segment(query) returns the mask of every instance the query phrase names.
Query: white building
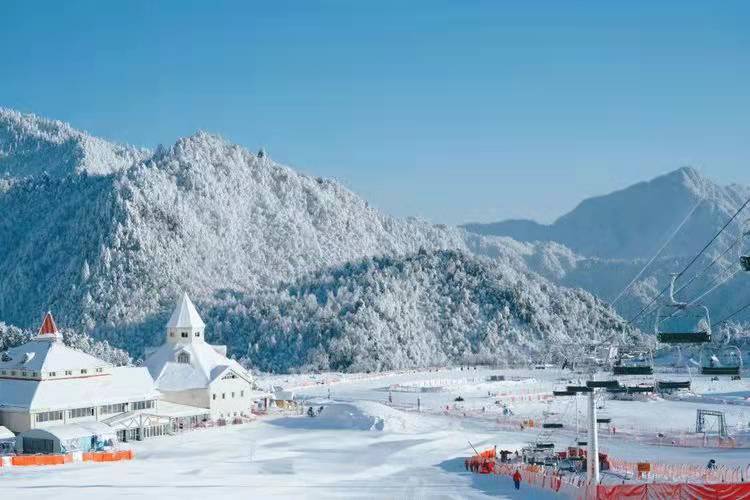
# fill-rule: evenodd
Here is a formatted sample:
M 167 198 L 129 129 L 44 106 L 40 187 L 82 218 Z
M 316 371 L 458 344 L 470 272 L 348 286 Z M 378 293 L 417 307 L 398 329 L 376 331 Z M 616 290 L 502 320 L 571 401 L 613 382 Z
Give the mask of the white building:
M 66 346 L 51 314 L 48 312 L 36 337 L 26 344 L 10 349 L 0 356 L 0 424 L 18 434 L 33 429 L 59 428 L 71 424 L 79 425 L 109 419 L 120 414 L 136 413 L 140 411 L 155 411 L 160 396 L 147 369 L 136 367 L 115 367 L 105 361 Z
M 145 363 L 165 401 L 208 409 L 212 419 L 226 419 L 249 414 L 258 395 L 253 389 L 253 380 L 250 374 L 235 361 L 226 357 L 226 346 L 211 345 L 206 342 L 204 336 L 205 325 L 187 294 L 183 294 L 166 326 L 166 340 L 164 344 L 149 353 Z

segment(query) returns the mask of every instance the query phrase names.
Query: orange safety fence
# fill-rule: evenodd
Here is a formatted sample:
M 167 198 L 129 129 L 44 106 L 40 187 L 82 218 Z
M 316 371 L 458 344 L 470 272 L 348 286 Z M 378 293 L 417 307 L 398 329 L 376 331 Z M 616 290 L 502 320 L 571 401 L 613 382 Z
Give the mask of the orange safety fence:
M 750 500 L 750 484 L 745 483 L 737 484 L 692 484 L 688 483 L 674 484 L 653 483 L 649 484 L 606 486 L 602 485 L 597 486 L 596 495 L 597 500 L 634 499 L 641 499 L 645 500 L 654 499 L 701 500 L 705 499 L 728 500 Z
M 56 465 L 60 465 L 72 462 L 72 455 L 61 455 L 19 455 L 11 457 L 11 464 L 14 466 L 33 466 Z
M 17 455 L 10 457 L 10 462 L 5 465 L 20 466 L 37 466 L 60 465 L 73 462 L 73 454 L 57 454 L 55 455 Z M 126 460 L 132 460 L 135 453 L 131 450 L 119 450 L 108 452 L 89 452 L 81 454 L 82 461 L 107 462 Z M 4 463 L 0 461 L 0 467 Z
M 105 452 L 99 452 L 83 453 L 83 461 L 108 462 L 126 460 L 131 460 L 134 458 L 134 454 L 132 450 L 117 450 L 119 451 Z

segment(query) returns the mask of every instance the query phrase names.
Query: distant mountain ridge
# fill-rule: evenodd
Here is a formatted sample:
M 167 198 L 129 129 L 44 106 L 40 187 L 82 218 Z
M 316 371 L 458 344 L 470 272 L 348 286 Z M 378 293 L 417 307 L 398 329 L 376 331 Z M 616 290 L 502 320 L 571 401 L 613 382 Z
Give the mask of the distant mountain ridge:
M 612 301 L 636 275 L 696 205 L 700 201 L 695 211 L 672 241 L 617 303 L 617 310 L 627 318 L 631 318 L 655 297 L 669 283 L 670 275 L 683 269 L 691 259 L 720 229 L 750 197 L 750 187 L 738 185 L 720 186 L 691 168 L 682 168 L 673 172 L 610 194 L 588 199 L 550 225 L 543 225 L 530 221 L 506 221 L 493 224 L 468 224 L 463 227 L 486 238 L 514 238 L 528 246 L 520 252 L 529 268 L 564 286 L 584 288 L 604 300 Z M 688 302 L 698 300 L 709 307 L 714 321 L 725 317 L 747 303 L 747 274 L 739 270 L 739 256 L 742 246 L 747 252 L 750 241 L 737 240 L 750 216 L 750 208 L 740 214 L 714 242 L 678 283 L 678 288 L 697 275 L 687 288 L 678 294 L 678 299 Z M 651 312 L 639 319 L 638 326 L 648 332 L 654 331 L 653 306 Z M 738 315 L 735 319 L 746 322 L 749 315 Z
M 508 236 L 520 241 L 555 241 L 583 256 L 610 259 L 628 259 L 647 258 L 654 254 L 666 237 L 692 209 L 700 199 L 704 200 L 662 255 L 681 257 L 695 253 L 750 195 L 750 187 L 737 185 L 719 186 L 691 167 L 684 167 L 646 182 L 642 182 L 612 193 L 584 200 L 573 210 L 548 226 L 527 220 L 511 220 L 487 224 L 465 224 L 464 229 L 483 235 Z M 736 236 L 736 229 L 724 236 L 723 241 Z
M 211 318 L 224 318 L 234 296 L 255 304 L 296 284 L 310 275 L 340 269 L 367 258 L 407 259 L 421 252 L 451 251 L 489 256 L 495 263 L 524 273 L 538 294 L 552 293 L 553 285 L 527 270 L 524 253 L 528 247 L 503 238 L 482 238 L 459 229 L 386 216 L 336 182 L 301 174 L 213 135 L 200 132 L 152 152 L 109 143 L 75 130 L 65 124 L 5 110 L 0 115 L 0 214 L 0 320 L 26 328 L 36 325 L 40 312 L 52 308 L 60 325 L 90 333 L 137 356 L 161 338 L 164 323 L 178 293 L 186 290 L 207 315 L 207 334 L 230 345 L 233 354 L 255 360 L 273 357 L 274 343 L 239 332 L 232 336 L 221 330 L 212 331 Z M 591 332 L 597 315 L 575 319 L 573 314 L 592 298 L 574 293 L 565 296 L 557 313 L 561 322 L 583 321 L 581 332 Z M 413 332 L 433 348 L 423 359 L 459 360 L 477 347 L 472 342 L 456 344 L 455 351 L 429 340 L 436 332 Z M 312 337 L 309 349 L 273 367 L 286 370 L 310 361 L 307 352 L 327 346 L 326 337 Z M 399 274 L 402 263 L 385 270 L 396 275 L 391 281 L 406 290 L 418 285 L 421 274 Z M 529 344 L 524 352 L 537 355 L 546 350 L 541 338 L 528 335 L 517 340 Z M 358 331 L 350 321 L 359 321 L 357 316 L 343 316 L 338 334 L 344 341 Z M 405 362 L 384 362 L 382 366 L 405 366 L 418 360 L 406 356 L 409 336 L 393 355 Z M 491 314 L 473 322 L 467 335 L 494 328 Z M 335 361 L 335 366 L 364 366 L 361 356 L 376 355 L 374 344 L 355 359 Z M 295 322 L 315 322 L 316 309 L 294 309 Z M 382 333 L 395 331 L 408 320 L 399 316 L 391 318 Z M 423 308 L 439 310 L 439 296 L 425 294 Z M 468 293 L 458 281 L 450 292 L 458 297 Z M 286 328 L 284 318 L 273 328 Z M 603 315 L 608 307 L 598 303 Z M 495 350 L 498 356 L 511 351 Z

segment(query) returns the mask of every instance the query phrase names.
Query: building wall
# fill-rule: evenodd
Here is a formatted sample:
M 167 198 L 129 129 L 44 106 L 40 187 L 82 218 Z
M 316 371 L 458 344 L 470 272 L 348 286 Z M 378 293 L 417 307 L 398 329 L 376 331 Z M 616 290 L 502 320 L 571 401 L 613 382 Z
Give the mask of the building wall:
M 162 400 L 174 403 L 205 408 L 209 408 L 209 397 L 207 389 L 202 388 L 180 391 L 162 391 Z
M 215 381 L 209 386 L 211 415 L 213 419 L 224 418 L 230 418 L 234 416 L 244 414 L 249 416 L 253 401 L 250 395 L 252 391 L 251 385 L 243 379 L 238 377 L 234 379 L 219 379 Z
M 0 412 L 0 425 L 3 425 L 16 434 L 30 429 L 32 424 L 29 413 L 9 412 Z

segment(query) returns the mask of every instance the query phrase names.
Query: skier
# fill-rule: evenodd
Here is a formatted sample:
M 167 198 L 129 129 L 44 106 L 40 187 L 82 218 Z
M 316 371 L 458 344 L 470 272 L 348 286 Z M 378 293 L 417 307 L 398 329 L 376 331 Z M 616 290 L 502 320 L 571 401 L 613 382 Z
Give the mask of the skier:
M 708 461 L 707 468 L 708 470 L 716 469 L 716 463 L 715 459 L 711 459 Z
M 522 477 L 519 470 L 517 468 L 516 470 L 512 477 L 516 491 L 520 489 L 520 484 Z

